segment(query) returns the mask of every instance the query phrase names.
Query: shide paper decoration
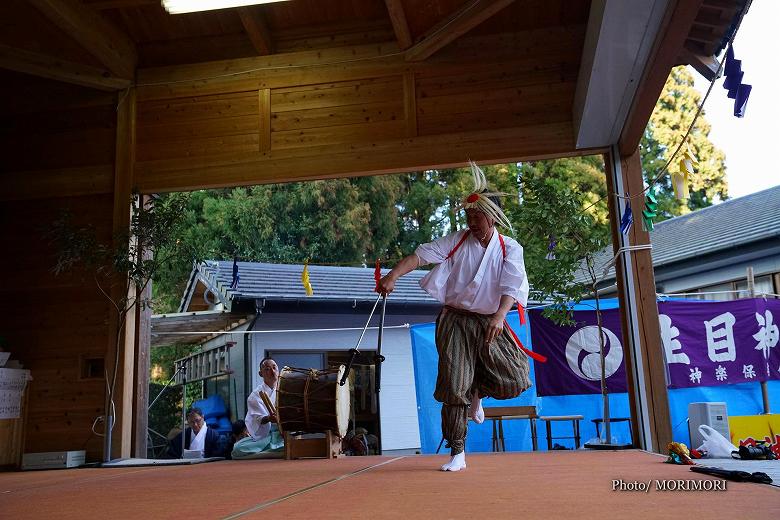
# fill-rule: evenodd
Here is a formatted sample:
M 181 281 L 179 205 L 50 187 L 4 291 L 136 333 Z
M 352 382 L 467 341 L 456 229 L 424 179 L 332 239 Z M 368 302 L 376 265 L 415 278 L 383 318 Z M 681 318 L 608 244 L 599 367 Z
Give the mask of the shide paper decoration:
M 631 207 L 630 202 L 628 202 L 620 222 L 620 230 L 622 234 L 627 234 L 633 222 L 633 216 Z
M 645 198 L 644 209 L 642 212 L 642 217 L 645 227 L 648 232 L 654 229 L 653 219 L 657 216 L 657 199 L 653 190 L 649 190 Z
M 727 51 L 725 66 L 725 79 L 723 87 L 728 90 L 727 97 L 735 100 L 734 107 L 734 115 L 739 118 L 744 117 L 747 103 L 752 87 L 751 85 L 742 83 L 744 73 L 741 69 L 741 60 L 735 59 L 734 54 L 733 45 L 730 45 Z

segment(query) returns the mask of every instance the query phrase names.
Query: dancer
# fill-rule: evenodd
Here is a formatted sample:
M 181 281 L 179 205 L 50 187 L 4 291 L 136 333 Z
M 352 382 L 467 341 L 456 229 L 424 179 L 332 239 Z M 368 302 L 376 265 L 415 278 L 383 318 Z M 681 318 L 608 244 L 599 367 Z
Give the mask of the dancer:
M 392 292 L 397 279 L 420 266 L 432 263 L 439 264 L 419 282 L 421 287 L 444 305 L 436 323 L 436 343 L 439 356 L 438 374 L 434 398 L 442 404 L 442 429 L 451 451 L 452 460 L 440 467 L 442 471 L 457 471 L 466 468 L 464 447 L 469 414 L 477 424 L 485 420 L 480 398 L 487 396 L 499 399 L 509 399 L 517 396 L 530 387 L 529 364 L 525 349 L 515 341 L 505 324 L 505 316 L 517 301 L 521 314 L 527 302 L 529 287 L 524 267 L 522 246 L 510 237 L 501 235 L 495 230 L 496 223 L 511 232 L 511 225 L 500 207 L 499 197 L 506 194 L 490 192 L 483 171 L 472 161 L 471 166 L 475 190 L 463 202 L 469 229 L 455 232 L 432 242 L 419 246 L 413 254 L 401 260 L 379 283 L 378 288 L 384 294 Z

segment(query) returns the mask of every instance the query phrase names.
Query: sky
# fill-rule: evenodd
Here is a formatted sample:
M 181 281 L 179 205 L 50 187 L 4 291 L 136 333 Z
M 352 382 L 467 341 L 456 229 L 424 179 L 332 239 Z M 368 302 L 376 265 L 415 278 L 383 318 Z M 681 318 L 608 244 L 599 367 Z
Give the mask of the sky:
M 710 140 L 725 153 L 730 198 L 742 196 L 775 186 L 780 185 L 780 166 L 774 155 L 780 148 L 780 36 L 777 23 L 780 18 L 780 0 L 753 0 L 751 7 L 745 16 L 734 41 L 735 58 L 742 60 L 743 82 L 753 86 L 744 118 L 733 117 L 733 100 L 726 97 L 726 90 L 722 88 L 723 78 L 719 78 L 704 107 L 704 116 L 711 126 Z M 703 95 L 710 84 L 691 68 L 696 79 L 695 86 Z

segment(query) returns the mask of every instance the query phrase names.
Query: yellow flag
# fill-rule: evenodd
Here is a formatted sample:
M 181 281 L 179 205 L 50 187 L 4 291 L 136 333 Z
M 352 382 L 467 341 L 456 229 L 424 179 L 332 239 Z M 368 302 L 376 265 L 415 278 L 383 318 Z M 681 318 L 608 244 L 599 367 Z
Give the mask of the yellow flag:
M 305 260 L 303 271 L 301 275 L 301 280 L 306 292 L 306 296 L 313 296 L 313 289 L 310 281 L 308 269 L 308 260 Z
M 682 148 L 682 153 L 679 159 L 679 173 L 672 173 L 672 184 L 674 189 L 675 195 L 677 199 L 685 200 L 689 198 L 689 176 L 695 174 L 695 166 L 699 163 L 689 142 L 686 140 Z

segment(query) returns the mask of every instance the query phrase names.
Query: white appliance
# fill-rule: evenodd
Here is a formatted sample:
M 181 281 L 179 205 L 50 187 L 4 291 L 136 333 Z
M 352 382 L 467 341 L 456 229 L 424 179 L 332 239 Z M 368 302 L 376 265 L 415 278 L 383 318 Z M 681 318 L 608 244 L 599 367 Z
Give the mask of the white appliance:
M 86 453 L 83 449 L 78 451 L 45 452 L 35 453 L 26 453 L 23 455 L 22 470 L 47 469 L 61 469 L 77 467 L 85 463 Z
M 690 448 L 695 449 L 702 445 L 704 439 L 699 431 L 699 426 L 703 424 L 709 425 L 731 442 L 728 420 L 727 406 L 725 402 L 696 402 L 688 404 L 689 431 L 691 442 Z

